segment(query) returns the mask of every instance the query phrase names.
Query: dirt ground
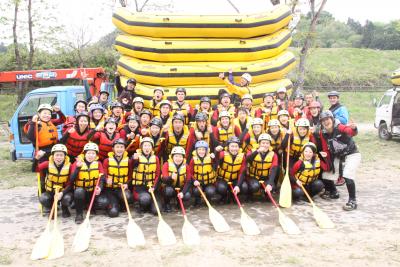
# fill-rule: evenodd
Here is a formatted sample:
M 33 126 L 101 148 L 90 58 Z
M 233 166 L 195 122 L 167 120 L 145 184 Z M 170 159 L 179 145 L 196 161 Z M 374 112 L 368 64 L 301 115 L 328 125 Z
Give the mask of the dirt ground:
M 185 246 L 182 241 L 181 231 L 183 219 L 179 211 L 164 215 L 164 219 L 173 228 L 178 241 L 176 245 L 165 247 L 159 245 L 156 237 L 157 217 L 148 214 L 140 216 L 134 212 L 134 219 L 143 230 L 147 243 L 143 248 L 132 249 L 127 246 L 125 232 L 127 221 L 127 213 L 122 213 L 119 218 L 111 219 L 102 214 L 91 216 L 91 221 L 93 232 L 89 250 L 80 254 L 74 254 L 71 250 L 72 240 L 78 228 L 71 218 L 61 220 L 60 224 L 65 244 L 65 255 L 61 259 L 32 262 L 29 258 L 33 244 L 44 229 L 47 218 L 39 216 L 34 187 L 17 187 L 11 190 L 0 190 L 0 225 L 2 233 L 0 237 L 0 264 L 20 266 L 109 266 L 114 263 L 124 266 L 250 266 L 256 265 L 303 266 L 400 266 L 400 198 L 398 194 L 400 190 L 399 175 L 400 163 L 397 157 L 400 146 L 400 142 L 392 141 L 384 144 L 374 141 L 369 148 L 362 151 L 365 158 L 356 181 L 359 205 L 356 211 L 346 212 L 341 209 L 347 198 L 347 191 L 344 186 L 339 188 L 341 199 L 328 201 L 315 197 L 316 204 L 329 215 L 336 225 L 335 229 L 325 230 L 319 229 L 313 218 L 311 207 L 306 204 L 293 206 L 284 210 L 300 227 L 302 234 L 297 236 L 288 236 L 281 229 L 278 220 L 277 212 L 269 202 L 245 203 L 244 208 L 260 227 L 261 235 L 252 237 L 244 235 L 240 227 L 240 212 L 235 205 L 215 206 L 224 216 L 232 229 L 227 233 L 216 233 L 209 221 L 207 208 L 189 209 L 188 214 L 189 220 L 199 229 L 202 244 L 192 247 Z M 381 157 L 384 147 L 396 152 L 394 157 Z M 358 141 L 369 142 L 370 136 Z

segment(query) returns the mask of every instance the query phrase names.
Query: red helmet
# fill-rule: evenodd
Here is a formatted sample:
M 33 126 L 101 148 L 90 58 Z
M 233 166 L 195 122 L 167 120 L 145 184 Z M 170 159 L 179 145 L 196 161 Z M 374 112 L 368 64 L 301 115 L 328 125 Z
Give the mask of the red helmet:
M 313 103 L 312 101 L 309 107 L 310 108 L 319 108 L 320 109 L 321 108 L 321 104 L 317 101 L 313 101 Z

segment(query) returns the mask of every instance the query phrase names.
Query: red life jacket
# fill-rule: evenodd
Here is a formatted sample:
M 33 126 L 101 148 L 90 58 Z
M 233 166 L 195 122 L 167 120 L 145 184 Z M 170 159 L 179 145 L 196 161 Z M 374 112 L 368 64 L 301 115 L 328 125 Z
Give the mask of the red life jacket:
M 91 131 L 87 130 L 81 135 L 79 134 L 77 130 L 73 131 L 75 132 L 69 134 L 69 138 L 67 140 L 66 144 L 65 144 L 68 150 L 68 155 L 70 155 L 76 157 L 80 154 L 81 154 L 86 143 L 88 143 L 88 136 L 90 132 Z
M 118 133 L 117 132 L 113 134 L 113 138 L 111 139 L 109 139 L 107 134 L 105 132 L 101 132 L 100 138 L 99 141 L 99 159 L 102 161 L 107 158 L 108 158 L 108 153 L 113 151 L 112 150 L 114 141 L 120 138 L 120 134 Z

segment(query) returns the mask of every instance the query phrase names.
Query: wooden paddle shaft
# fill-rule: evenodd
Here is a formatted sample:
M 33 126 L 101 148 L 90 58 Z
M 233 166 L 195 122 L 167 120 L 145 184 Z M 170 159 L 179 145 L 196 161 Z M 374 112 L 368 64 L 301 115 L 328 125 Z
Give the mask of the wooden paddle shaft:
M 54 203 L 53 204 L 55 205 L 54 212 L 54 228 L 58 227 L 57 226 L 57 215 L 58 201 L 57 197 L 59 190 L 58 186 L 55 191 L 54 199 Z
M 197 187 L 199 191 L 206 203 L 209 208 L 211 207 L 211 205 L 208 200 L 206 196 L 202 190 L 200 185 L 198 186 Z
M 315 205 L 312 199 L 308 193 L 307 191 L 302 184 L 300 186 L 308 199 L 313 206 Z
M 131 218 L 131 215 L 128 202 L 126 196 L 125 191 L 123 187 L 123 184 L 120 184 L 121 189 L 124 200 L 128 214 L 129 218 Z
M 88 219 L 90 217 L 90 213 L 93 205 L 96 194 L 96 188 L 98 187 L 100 180 L 101 176 L 99 176 L 96 182 L 96 185 L 93 191 L 89 206 L 87 211 L 86 218 Z
M 162 217 L 158 204 L 153 191 L 150 191 L 150 193 L 154 202 L 159 218 L 162 219 Z
M 125 151 L 127 151 L 136 141 L 137 140 L 133 139 L 132 140 L 128 146 L 126 147 Z
M 55 207 L 57 204 L 57 202 L 55 198 L 54 197 L 53 205 L 52 203 L 52 208 L 51 208 L 48 220 L 48 225 L 51 221 L 54 213 Z
M 287 151 L 287 159 L 286 174 L 290 173 L 289 172 L 289 163 L 291 144 L 291 137 L 289 134 L 288 138 Z
M 232 183 L 229 183 L 229 185 L 234 196 L 237 203 L 240 209 L 241 207 L 242 209 L 242 206 L 238 197 L 237 198 L 237 194 L 236 194 L 232 185 Z

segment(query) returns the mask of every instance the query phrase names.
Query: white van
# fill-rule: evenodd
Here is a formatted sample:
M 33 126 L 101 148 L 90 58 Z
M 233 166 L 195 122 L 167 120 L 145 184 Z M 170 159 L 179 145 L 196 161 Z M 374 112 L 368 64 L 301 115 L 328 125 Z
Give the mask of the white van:
M 374 125 L 378 130 L 379 137 L 382 139 L 387 140 L 391 139 L 394 136 L 400 136 L 400 87 L 396 87 L 385 92 L 385 93 L 376 106 L 376 112 Z

